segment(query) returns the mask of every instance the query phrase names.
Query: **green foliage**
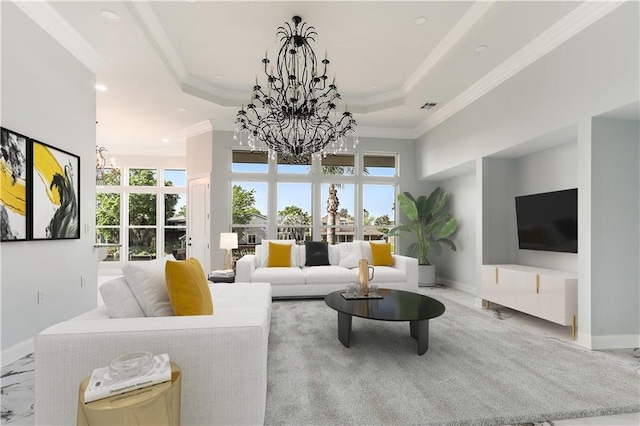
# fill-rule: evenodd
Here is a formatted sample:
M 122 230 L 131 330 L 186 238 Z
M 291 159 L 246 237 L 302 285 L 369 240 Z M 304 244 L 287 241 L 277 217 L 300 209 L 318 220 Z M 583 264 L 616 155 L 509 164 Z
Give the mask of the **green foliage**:
M 278 215 L 282 217 L 282 224 L 295 225 L 311 225 L 311 218 L 309 213 L 304 211 L 298 206 L 287 206 L 282 210 L 278 211 Z
M 255 206 L 255 189 L 248 190 L 239 185 L 233 185 L 232 194 L 232 224 L 246 224 L 250 222 L 254 215 L 259 215 L 260 211 Z
M 391 225 L 392 221 L 391 220 L 387 214 L 385 214 L 378 217 L 374 219 L 374 225 L 378 226 L 377 230 L 382 233 L 386 235 L 389 231 L 389 227 L 380 227 L 380 225 Z
M 447 192 L 438 187 L 427 197 L 423 195 L 415 199 L 408 191 L 397 195 L 399 206 L 410 221 L 395 227 L 388 232 L 387 236 L 413 235 L 416 240 L 408 247 L 407 252 L 408 256 L 416 257 L 421 265 L 429 265 L 428 257 L 430 253 L 437 255 L 442 253 L 442 243 L 456 252 L 456 247 L 453 241 L 448 238 L 457 230 L 457 220 L 444 210 L 448 194 Z
M 157 226 L 156 193 L 131 193 L 128 200 L 129 220 L 129 226 Z M 96 193 L 96 225 L 101 226 L 121 226 L 120 219 L 121 196 L 117 193 Z M 140 253 L 144 252 L 155 253 L 155 229 L 143 228 L 129 228 L 129 244 L 131 253 Z M 147 169 L 130 169 L 129 184 L 132 186 L 156 186 L 155 170 Z M 165 212 L 165 221 L 176 216 L 176 206 L 179 200 L 180 194 L 165 194 L 164 198 Z M 104 174 L 103 185 L 107 186 L 120 186 L 120 173 L 115 168 Z M 100 229 L 102 238 L 107 242 L 118 242 L 119 229 Z M 164 186 L 173 186 L 172 181 L 166 181 Z

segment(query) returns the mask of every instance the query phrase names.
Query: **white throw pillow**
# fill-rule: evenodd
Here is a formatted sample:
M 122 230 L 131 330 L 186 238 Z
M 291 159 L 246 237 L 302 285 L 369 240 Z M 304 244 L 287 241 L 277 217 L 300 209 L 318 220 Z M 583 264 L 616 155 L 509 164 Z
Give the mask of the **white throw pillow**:
M 328 251 L 329 261 L 330 265 L 339 265 L 340 257 L 340 250 L 339 245 L 329 245 L 328 247 Z
M 262 240 L 261 244 L 260 255 L 260 259 L 259 266 L 266 267 L 268 263 L 269 249 L 269 242 L 280 244 L 292 244 L 291 254 L 290 261 L 292 267 L 300 267 L 299 255 L 299 251 L 296 244 L 296 240 Z M 258 253 L 256 250 L 256 254 Z
M 359 266 L 359 260 L 362 259 L 361 241 L 356 242 L 342 243 L 338 245 L 339 249 L 340 249 L 339 266 L 349 268 L 354 268 Z
M 127 262 L 122 268 L 124 276 L 132 292 L 146 316 L 150 317 L 159 316 L 170 316 L 174 315 L 170 302 L 167 289 L 165 275 L 165 264 L 167 259 L 173 260 L 173 256 L 149 261 Z
M 106 282 L 99 287 L 99 290 L 108 312 L 111 318 L 123 318 L 144 317 L 145 315 L 124 277 L 119 277 Z

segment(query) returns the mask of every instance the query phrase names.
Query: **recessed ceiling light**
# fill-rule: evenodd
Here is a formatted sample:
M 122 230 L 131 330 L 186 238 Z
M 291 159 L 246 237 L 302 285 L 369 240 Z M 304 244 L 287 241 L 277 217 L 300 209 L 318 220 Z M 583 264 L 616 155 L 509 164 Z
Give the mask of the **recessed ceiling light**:
M 119 15 L 118 15 L 112 11 L 108 10 L 103 10 L 100 12 L 102 16 L 109 20 L 113 21 L 117 21 L 120 19 Z
M 169 139 L 165 138 L 164 139 L 163 137 L 162 142 L 167 143 L 169 142 Z
M 95 89 L 99 91 L 106 91 L 107 89 L 107 87 L 101 84 L 97 83 L 95 86 Z
M 474 52 L 478 53 L 483 52 L 488 49 L 488 46 L 484 45 L 479 45 L 474 48 Z
M 376 85 L 372 85 L 368 88 L 371 90 L 375 90 L 378 89 L 378 86 Z
M 176 111 L 182 112 L 186 112 L 187 110 L 186 108 L 180 107 L 176 109 L 178 110 Z
M 417 25 L 424 25 L 427 21 L 428 18 L 424 16 L 420 16 L 420 17 L 415 18 L 414 22 L 416 26 Z

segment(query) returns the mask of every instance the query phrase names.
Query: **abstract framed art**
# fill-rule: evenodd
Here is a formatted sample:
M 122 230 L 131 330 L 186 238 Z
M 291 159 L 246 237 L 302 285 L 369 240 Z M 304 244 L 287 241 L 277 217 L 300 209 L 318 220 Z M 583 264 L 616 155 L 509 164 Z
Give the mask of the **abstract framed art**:
M 29 232 L 30 228 L 29 215 L 30 210 L 29 201 L 29 184 L 28 167 L 30 163 L 29 152 L 29 138 L 5 128 L 0 128 L 0 241 L 24 241 L 30 238 Z
M 32 240 L 42 240 L 80 239 L 80 158 L 73 154 L 32 139 L 32 206 L 33 210 L 32 219 Z

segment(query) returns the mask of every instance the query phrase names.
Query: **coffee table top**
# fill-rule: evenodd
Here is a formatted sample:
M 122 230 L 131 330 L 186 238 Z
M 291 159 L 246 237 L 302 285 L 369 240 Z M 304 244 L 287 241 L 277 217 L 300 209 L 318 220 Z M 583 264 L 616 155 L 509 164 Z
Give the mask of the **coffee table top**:
M 364 318 L 388 321 L 408 321 L 425 320 L 441 316 L 445 311 L 445 306 L 436 299 L 416 293 L 399 290 L 386 289 L 380 288 L 378 293 L 383 299 L 368 299 L 346 300 L 340 295 L 344 290 L 333 292 L 325 296 L 325 303 L 330 307 L 340 312 Z

